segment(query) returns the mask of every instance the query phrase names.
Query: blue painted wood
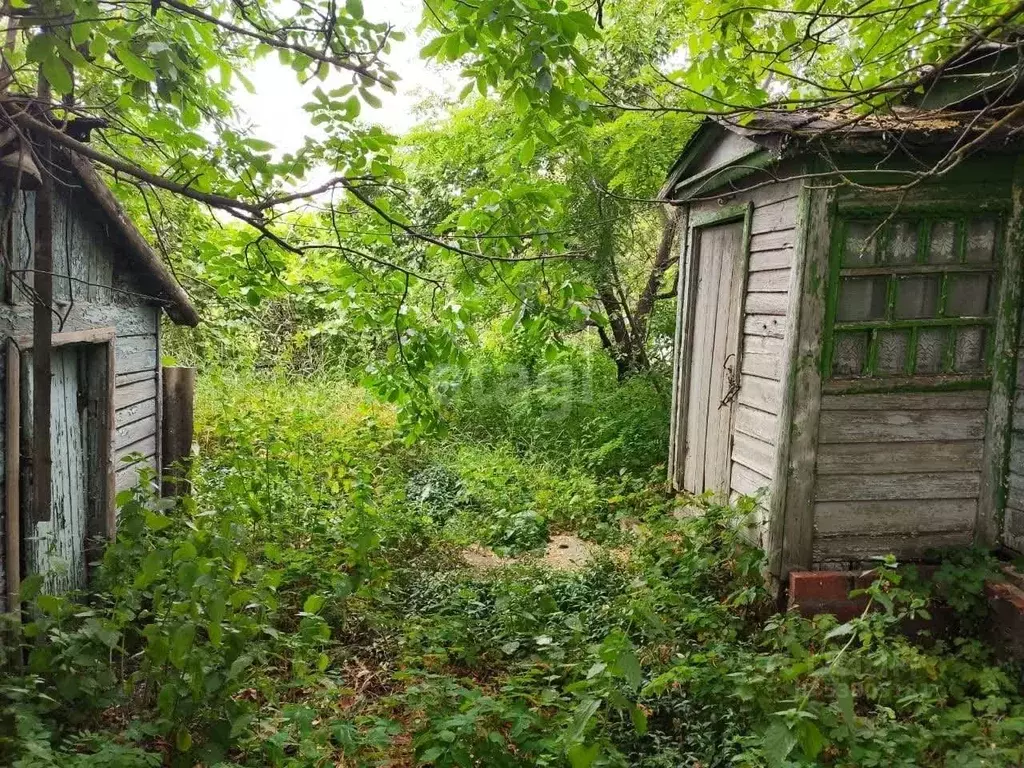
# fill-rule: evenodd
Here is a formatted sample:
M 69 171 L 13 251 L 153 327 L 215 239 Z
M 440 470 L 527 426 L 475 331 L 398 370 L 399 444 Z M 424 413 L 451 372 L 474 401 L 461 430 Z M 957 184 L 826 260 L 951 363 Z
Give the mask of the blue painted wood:
M 86 449 L 85 362 L 82 347 L 69 346 L 53 350 L 51 395 L 52 399 L 51 428 L 52 464 L 51 484 L 53 504 L 50 520 L 29 524 L 23 510 L 25 569 L 26 574 L 43 574 L 46 592 L 57 594 L 83 588 L 86 581 L 86 542 L 89 510 Z M 31 410 L 31 399 L 22 396 L 22 408 Z M 31 365 L 25 364 L 23 370 L 31 371 Z

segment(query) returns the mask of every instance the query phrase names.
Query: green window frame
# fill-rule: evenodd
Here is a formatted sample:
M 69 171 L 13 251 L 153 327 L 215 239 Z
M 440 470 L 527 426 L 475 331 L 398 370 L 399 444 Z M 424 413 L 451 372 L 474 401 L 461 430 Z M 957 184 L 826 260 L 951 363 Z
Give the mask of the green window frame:
M 873 384 L 883 389 L 894 384 L 953 387 L 990 382 L 991 378 L 999 273 L 1005 224 L 997 212 L 960 212 L 840 212 L 834 217 L 822 368 L 823 377 L 836 386 Z

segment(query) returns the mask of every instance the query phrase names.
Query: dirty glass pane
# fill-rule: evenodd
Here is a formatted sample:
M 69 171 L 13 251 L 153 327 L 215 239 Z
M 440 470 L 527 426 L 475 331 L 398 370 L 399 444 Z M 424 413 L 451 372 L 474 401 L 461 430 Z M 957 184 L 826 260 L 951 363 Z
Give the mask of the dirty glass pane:
M 925 276 L 911 276 L 898 278 L 895 308 L 895 315 L 896 319 L 931 318 L 936 317 L 938 309 L 938 300 L 941 280 L 939 276 L 929 275 Z
M 996 222 L 992 219 L 976 219 L 968 222 L 966 229 L 966 262 L 971 263 L 988 263 L 993 260 L 995 244 L 996 228 Z
M 885 318 L 886 292 L 887 277 L 847 278 L 841 280 L 837 313 L 837 320 L 841 322 L 856 322 L 881 319 Z
M 928 262 L 933 264 L 952 263 L 957 261 L 956 246 L 956 227 L 954 221 L 947 220 L 935 222 L 932 226 Z
M 846 267 L 862 267 L 874 265 L 877 240 L 876 231 L 881 223 L 880 221 L 848 221 L 846 225 L 846 236 L 844 247 L 842 264 Z
M 960 274 L 950 276 L 946 312 L 946 316 L 955 317 L 983 317 L 989 313 L 989 302 L 991 278 L 990 274 Z
M 954 370 L 959 373 L 978 372 L 984 369 L 985 346 L 987 331 L 984 327 L 968 327 L 958 329 L 954 357 Z
M 943 366 L 943 360 L 949 329 L 943 328 L 921 329 L 918 332 L 916 362 L 916 374 L 940 373 Z
M 890 227 L 884 261 L 889 264 L 900 265 L 912 264 L 916 262 L 918 238 L 918 223 L 914 221 L 897 220 Z
M 863 331 L 855 332 L 840 332 L 836 334 L 833 355 L 833 374 L 837 376 L 848 376 L 861 374 L 866 358 L 868 333 Z
M 894 330 L 892 331 L 878 331 L 877 372 L 881 374 L 895 374 L 902 373 L 905 369 L 907 353 L 909 342 L 909 331 L 903 330 Z

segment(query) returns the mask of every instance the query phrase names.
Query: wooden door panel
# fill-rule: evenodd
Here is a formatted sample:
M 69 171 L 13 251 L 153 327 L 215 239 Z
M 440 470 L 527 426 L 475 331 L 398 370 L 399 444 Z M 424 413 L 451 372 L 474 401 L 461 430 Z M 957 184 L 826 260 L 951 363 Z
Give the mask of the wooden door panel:
M 52 510 L 49 520 L 32 520 L 31 488 L 26 488 L 23 498 L 25 570 L 26 574 L 44 574 L 46 592 L 57 594 L 84 587 L 86 580 L 86 545 L 89 509 L 86 445 L 87 421 L 84 386 L 85 362 L 79 346 L 65 346 L 53 350 L 51 386 L 51 480 Z M 33 401 L 31 356 L 29 352 L 22 363 L 22 446 L 31 445 L 31 433 Z
M 743 257 L 742 241 L 744 225 L 741 221 L 701 228 L 694 236 L 698 277 L 695 295 L 689 388 L 684 476 L 684 487 L 692 492 L 728 490 L 730 458 L 732 403 L 724 403 L 731 387 L 730 367 L 736 372 L 739 363 L 735 358 L 741 324 L 741 312 Z

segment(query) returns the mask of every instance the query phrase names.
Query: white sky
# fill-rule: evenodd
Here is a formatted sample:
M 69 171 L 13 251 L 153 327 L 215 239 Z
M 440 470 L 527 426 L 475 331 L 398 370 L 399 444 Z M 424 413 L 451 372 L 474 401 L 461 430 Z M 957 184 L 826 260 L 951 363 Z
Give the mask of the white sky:
M 458 88 L 457 70 L 444 70 L 419 58 L 419 51 L 425 43 L 415 34 L 422 12 L 422 0 L 366 0 L 364 4 L 367 17 L 374 22 L 386 21 L 407 34 L 406 40 L 392 44 L 392 51 L 386 58 L 390 68 L 402 78 L 397 84 L 398 93 L 390 94 L 377 87 L 374 91 L 383 101 L 383 107 L 375 110 L 364 104 L 359 120 L 378 124 L 396 133 L 403 133 L 418 121 L 414 105 L 430 95 L 453 96 Z M 278 62 L 275 54 L 261 60 L 247 75 L 257 91 L 252 95 L 242 87 L 237 88 L 237 104 L 253 124 L 255 136 L 276 144 L 278 153 L 293 151 L 302 144 L 303 137 L 317 130 L 309 124 L 309 117 L 301 106 L 311 100 L 312 91 L 319 84 L 325 91 L 352 82 L 349 74 L 332 72 L 325 84 L 315 79 L 304 87 L 299 83 L 295 73 Z

